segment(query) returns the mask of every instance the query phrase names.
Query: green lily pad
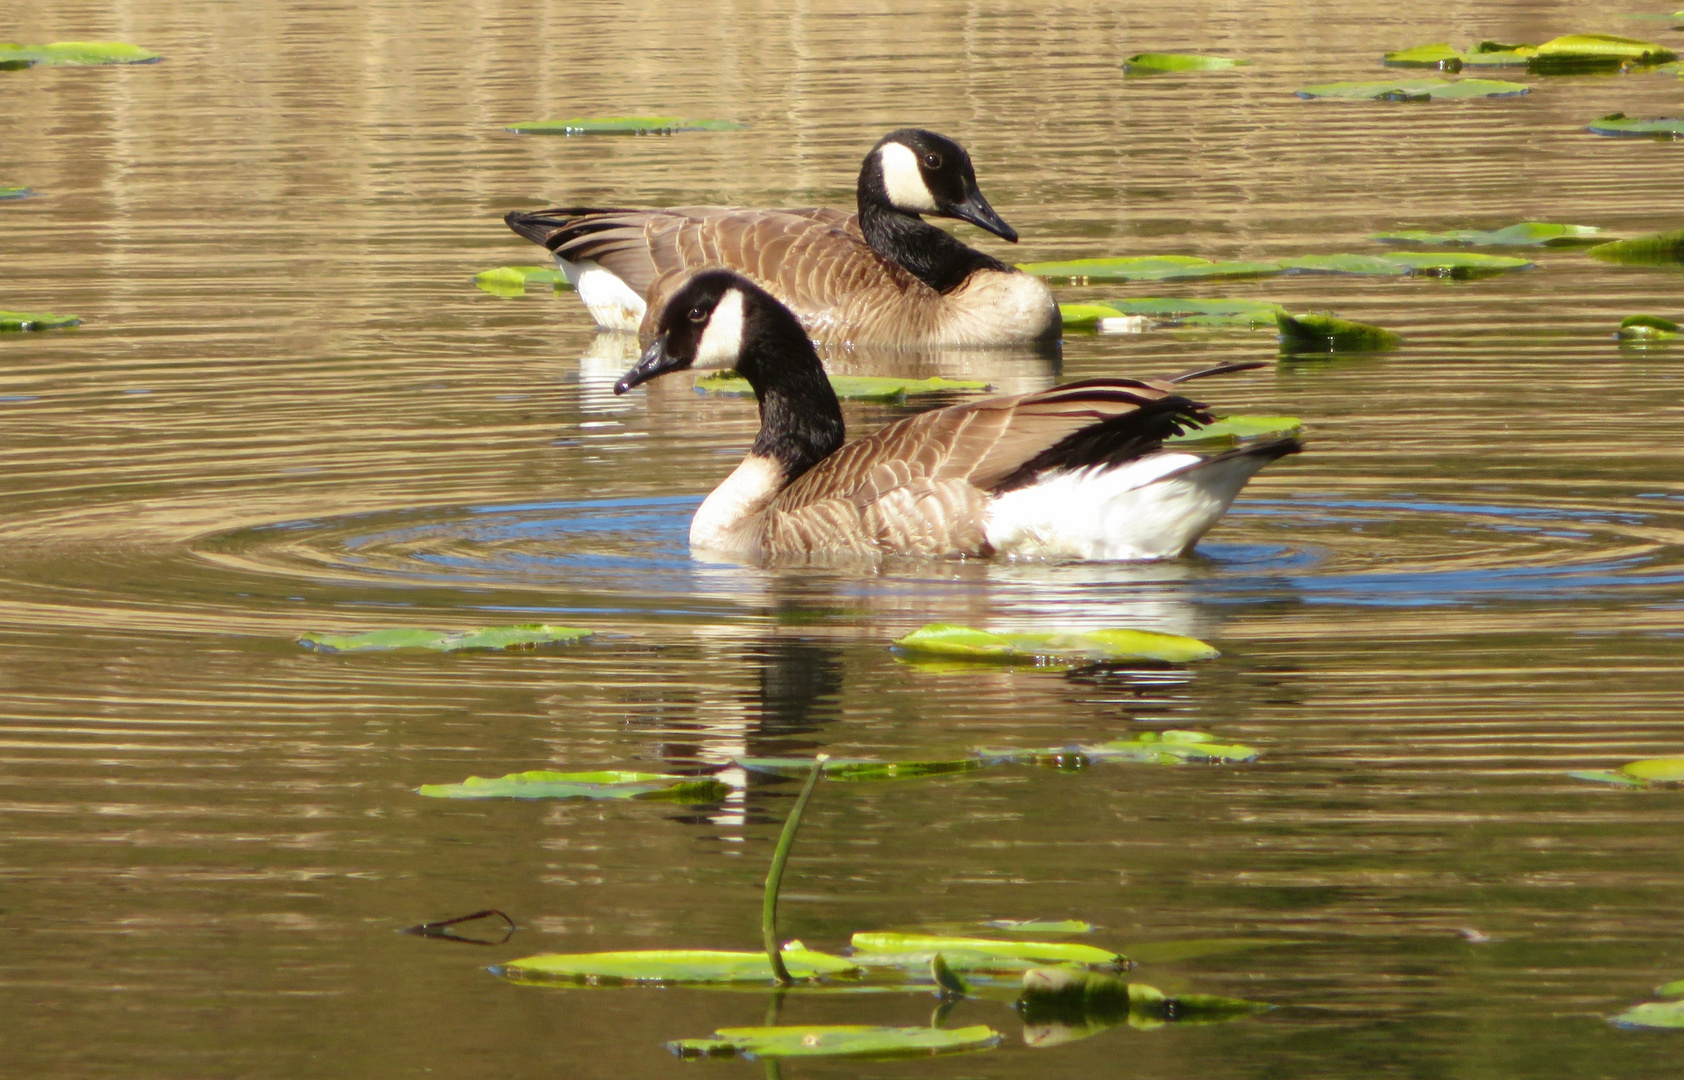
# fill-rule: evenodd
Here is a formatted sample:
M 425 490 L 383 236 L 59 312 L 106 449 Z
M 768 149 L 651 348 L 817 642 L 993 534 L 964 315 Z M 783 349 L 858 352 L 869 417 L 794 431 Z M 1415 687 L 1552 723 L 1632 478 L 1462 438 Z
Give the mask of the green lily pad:
M 1018 269 L 1039 277 L 1075 283 L 1113 281 L 1151 281 L 1257 277 L 1280 273 L 1279 264 L 1272 262 L 1235 261 L 1216 261 L 1190 256 L 1131 256 L 1083 259 L 1019 264 Z
M 834 391 L 841 399 L 889 402 L 903 401 L 906 397 L 926 394 L 983 391 L 993 388 L 987 382 L 978 380 L 954 380 L 937 377 L 921 379 L 867 376 L 830 375 L 829 380 Z M 748 382 L 733 373 L 718 373 L 698 379 L 694 387 L 700 392 L 724 396 L 753 396 L 753 388 Z
M 1394 348 L 1403 340 L 1396 333 L 1371 325 L 1326 315 L 1292 315 L 1281 313 L 1276 317 L 1284 352 L 1378 351 Z
M 1651 787 L 1675 787 L 1684 786 L 1684 757 L 1664 757 L 1638 760 L 1626 764 L 1615 770 L 1591 770 L 1569 772 L 1570 777 L 1636 788 Z
M 730 787 L 711 776 L 699 777 L 611 770 L 573 773 L 537 770 L 510 774 L 496 778 L 470 777 L 462 783 L 424 785 L 415 790 L 422 796 L 459 799 L 511 798 L 523 799 L 648 799 L 694 804 L 718 802 L 730 792 Z
M 1684 118 L 1663 118 L 1645 119 L 1629 118 L 1621 111 L 1600 118 L 1587 124 L 1587 130 L 1600 135 L 1618 137 L 1644 137 L 1670 139 L 1684 138 Z
M 1271 416 L 1227 416 L 1209 424 L 1163 440 L 1165 445 L 1196 443 L 1203 444 L 1219 441 L 1234 444 L 1250 438 L 1296 434 L 1303 426 L 1297 417 Z
M 1663 341 L 1677 337 L 1682 332 L 1678 323 L 1657 316 L 1647 315 L 1632 315 L 1621 321 L 1617 336 L 1622 339 L 1633 340 Z
M 1059 304 L 1062 325 L 1067 329 L 1091 329 L 1097 327 L 1102 320 L 1120 318 L 1121 314 L 1117 309 L 1109 305 L 1093 303 Z
M 506 130 L 517 133 L 532 134 L 584 135 L 591 134 L 667 134 L 698 131 L 726 131 L 745 130 L 748 125 L 728 120 L 700 120 L 658 116 L 631 116 L 633 117 L 581 118 L 523 122 L 508 126 Z
M 1595 34 L 1577 34 L 1558 37 L 1537 46 L 1527 63 L 1528 71 L 1534 74 L 1569 74 L 1618 69 L 1627 65 L 1660 64 L 1678 59 L 1678 54 L 1651 42 L 1611 35 Z
M 1402 50 L 1384 53 L 1383 63 L 1388 66 L 1436 68 L 1452 72 L 1459 70 L 1462 62 L 1463 52 L 1453 48 L 1447 43 L 1436 43 Z
M 1093 924 L 1082 920 L 1057 920 L 1037 919 L 1019 920 L 997 919 L 987 921 L 983 924 L 991 928 L 1011 933 L 1028 934 L 1055 933 L 1055 934 L 1090 933 L 1094 930 Z
M 908 761 L 896 762 L 832 757 L 823 764 L 826 779 L 847 781 L 885 781 L 972 771 L 983 767 L 985 763 L 975 758 L 933 761 Z M 789 778 L 804 778 L 813 768 L 813 758 L 781 757 L 763 758 L 745 757 L 734 759 L 735 764 L 749 771 Z
M 524 295 L 528 284 L 539 284 L 547 286 L 554 290 L 572 289 L 563 273 L 554 267 L 532 266 L 502 266 L 476 274 L 473 280 L 476 286 L 482 290 L 502 297 L 516 297 Z
M 1204 1023 L 1221 1022 L 1270 1010 L 1272 1006 L 1259 1002 L 1206 995 L 1166 995 L 1152 986 L 1129 982 L 1112 974 L 1062 967 L 1032 969 L 1024 974 L 1022 993 L 1017 1005 L 1027 1024 L 1057 1020 L 1077 1023 L 1120 1019 L 1136 1015 L 1147 1021 L 1184 1023 Z
M 1529 269 L 1535 265 L 1530 261 L 1519 257 L 1457 252 L 1389 252 L 1381 257 L 1408 267 L 1415 274 L 1463 279 L 1522 269 Z
M 47 66 L 75 66 L 155 63 L 163 58 L 159 55 L 126 43 L 114 42 L 59 42 L 41 45 L 24 45 L 13 43 L 0 43 L 0 68 L 14 68 L 38 65 Z
M 526 624 L 461 631 L 438 631 L 421 629 L 399 628 L 356 634 L 308 633 L 298 638 L 298 643 L 309 649 L 330 653 L 416 649 L 444 652 L 467 650 L 525 650 L 547 645 L 571 644 L 593 636 L 592 630 L 542 624 Z
M 1154 297 L 1105 301 L 1104 306 L 1123 315 L 1143 315 L 1174 325 L 1207 328 L 1253 328 L 1274 325 L 1274 317 L 1280 306 L 1270 302 L 1239 299 L 1206 299 Z
M 1387 243 L 1469 246 L 1570 246 L 1597 244 L 1605 240 L 1599 227 L 1539 222 L 1521 222 L 1514 225 L 1492 230 L 1461 229 L 1438 232 L 1423 230 L 1408 230 L 1375 234 L 1371 239 Z
M 851 1025 L 722 1028 L 717 1030 L 714 1038 L 679 1040 L 668 1043 L 669 1049 L 683 1057 L 724 1057 L 766 1058 L 825 1057 L 884 1058 L 922 1056 L 986 1049 L 998 1044 L 1001 1034 L 984 1025 L 953 1029 Z
M 1147 75 L 1177 72 L 1219 70 L 1249 65 L 1251 61 L 1218 56 L 1211 56 L 1167 53 L 1140 53 L 1128 58 L 1123 65 L 1126 73 L 1133 75 Z
M 581 954 L 541 954 L 520 959 L 492 968 L 493 972 L 512 981 L 531 983 L 572 983 L 584 985 L 751 983 L 775 984 L 776 980 L 766 952 L 699 950 L 646 950 Z M 780 952 L 792 978 L 806 980 L 859 974 L 859 967 L 847 959 L 810 950 L 786 947 Z
M 992 960 L 1055 964 L 1101 965 L 1113 967 L 1127 966 L 1127 958 L 1113 951 L 1086 944 L 1034 941 L 1014 941 L 926 934 L 885 932 L 861 932 L 853 934 L 850 943 L 853 951 L 862 962 L 872 955 L 895 957 L 897 962 L 912 965 L 928 964 L 932 956 L 939 953 L 956 969 L 981 966 Z
M 79 317 L 44 313 L 32 313 L 5 311 L 0 311 L 0 331 L 33 331 L 69 327 L 79 325 L 81 321 Z
M 1671 1029 L 1684 1028 L 1684 999 L 1664 1002 L 1651 1002 L 1637 1005 L 1611 1018 L 1610 1022 L 1620 1027 L 1635 1028 L 1662 1028 Z
M 1410 267 L 1382 255 L 1327 254 L 1302 256 L 1280 260 L 1283 270 L 1294 273 L 1344 274 L 1383 276 L 1403 276 L 1411 273 Z
M 1316 85 L 1297 90 L 1297 96 L 1307 99 L 1374 100 L 1415 102 L 1515 96 L 1526 94 L 1531 89 L 1527 85 L 1498 80 L 1478 79 L 1449 80 L 1438 78 L 1421 79 L 1339 82 Z
M 1140 659 L 1180 663 L 1213 658 L 1221 654 L 1212 646 L 1192 638 L 1124 628 L 1112 628 L 1081 632 L 997 633 L 949 624 L 929 624 L 893 642 L 895 649 L 904 653 L 997 662 L 1064 663 L 1074 660 L 1091 662 Z
M 1636 265 L 1662 265 L 1684 262 L 1684 229 L 1669 232 L 1649 234 L 1631 239 L 1606 243 L 1590 248 L 1586 253 L 1594 257 L 1617 263 Z
M 28 197 L 33 194 L 32 188 L 21 186 L 0 186 L 0 201 L 20 199 Z
M 1684 980 L 1677 980 L 1661 985 L 1655 989 L 1655 993 L 1661 996 L 1666 997 L 1684 996 Z
M 1214 736 L 1197 731 L 1167 730 L 1160 732 L 1142 732 L 1129 737 L 1095 745 L 1071 745 L 1063 747 L 1023 750 L 981 750 L 978 755 L 989 764 L 1007 763 L 1028 764 L 1075 769 L 1102 762 L 1122 762 L 1160 764 L 1200 763 L 1205 764 L 1248 762 L 1256 759 L 1258 751 L 1248 746 L 1219 743 Z

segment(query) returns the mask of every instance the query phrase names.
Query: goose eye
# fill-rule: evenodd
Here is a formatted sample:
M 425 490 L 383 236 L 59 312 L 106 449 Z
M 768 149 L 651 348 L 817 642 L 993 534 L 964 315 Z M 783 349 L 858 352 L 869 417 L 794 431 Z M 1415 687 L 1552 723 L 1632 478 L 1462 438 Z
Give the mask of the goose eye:
M 704 307 L 699 305 L 692 308 L 687 315 L 692 322 L 700 323 L 706 321 L 709 313 Z
M 926 168 L 933 170 L 940 169 L 943 163 L 943 160 L 940 154 L 932 152 L 925 155 L 923 159 L 923 163 Z

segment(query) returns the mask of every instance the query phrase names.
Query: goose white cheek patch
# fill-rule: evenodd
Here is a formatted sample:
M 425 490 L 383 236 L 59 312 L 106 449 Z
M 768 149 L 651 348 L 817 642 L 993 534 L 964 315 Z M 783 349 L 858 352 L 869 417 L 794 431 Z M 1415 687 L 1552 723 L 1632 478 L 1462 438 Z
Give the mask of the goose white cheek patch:
M 917 157 L 912 149 L 900 143 L 888 143 L 881 148 L 879 155 L 886 193 L 892 205 L 901 210 L 915 212 L 935 212 L 938 207 L 922 176 Z
M 728 369 L 734 367 L 742 352 L 744 321 L 744 295 L 738 288 L 727 291 L 716 306 L 702 335 L 692 367 L 699 370 Z

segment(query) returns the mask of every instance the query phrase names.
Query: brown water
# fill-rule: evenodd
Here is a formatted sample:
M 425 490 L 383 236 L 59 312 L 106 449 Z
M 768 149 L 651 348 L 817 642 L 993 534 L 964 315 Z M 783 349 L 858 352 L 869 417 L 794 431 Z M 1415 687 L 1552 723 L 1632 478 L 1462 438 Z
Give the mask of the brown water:
M 1655 1076 L 1676 1071 L 1678 1037 L 1616 1029 L 1604 1019 L 1683 973 L 1684 802 L 1577 783 L 1565 771 L 1684 750 L 1678 665 L 1684 621 L 1684 349 L 1622 350 L 1611 331 L 1632 312 L 1681 315 L 1681 277 L 1546 249 L 1534 271 L 1475 281 L 1284 278 L 1243 283 L 1063 289 L 1060 296 L 1254 296 L 1382 323 L 1408 339 L 1385 357 L 1288 363 L 1206 384 L 1220 410 L 1302 416 L 1310 449 L 1261 476 L 1192 560 L 1154 567 L 921 564 L 774 572 L 691 562 L 686 516 L 752 438 L 753 403 L 701 397 L 677 376 L 619 400 L 608 389 L 628 361 L 570 295 L 499 299 L 471 286 L 475 271 L 539 258 L 500 224 L 503 211 L 548 203 L 850 205 L 859 157 L 886 129 L 917 122 L 965 141 L 991 201 L 1025 236 L 1013 259 L 1169 252 L 1239 258 L 1378 249 L 1364 237 L 1386 228 L 1497 226 L 1528 218 L 1602 225 L 1624 234 L 1677 226 L 1684 148 L 1584 134 L 1600 114 L 1676 115 L 1681 84 L 1664 74 L 1538 79 L 1525 99 L 1411 106 L 1300 102 L 1295 86 L 1378 75 L 1384 49 L 1598 30 L 1684 43 L 1668 22 L 1607 15 L 1597 5 L 1011 4 L 845 5 L 11 3 L 0 3 L 0 36 L 23 41 L 118 38 L 164 53 L 158 66 L 0 72 L 0 179 L 41 193 L 0 207 L 1 308 L 78 313 L 81 329 L 0 339 L 0 928 L 4 1074 L 84 1078 L 759 1075 L 752 1063 L 678 1063 L 659 1044 L 765 1016 L 761 993 L 518 988 L 483 966 L 540 951 L 756 945 L 759 880 L 793 785 L 742 778 L 723 805 L 443 802 L 413 787 L 529 768 L 716 767 L 745 752 L 907 756 L 1097 740 L 1144 728 L 1197 727 L 1262 749 L 1255 766 L 999 770 L 956 780 L 821 788 L 785 886 L 784 931 L 834 949 L 855 929 L 1028 916 L 1085 917 L 1112 946 L 1229 936 L 1277 938 L 1289 945 L 1138 969 L 1157 987 L 1268 1000 L 1276 1012 L 1226 1025 L 1115 1032 L 1032 1050 L 1003 1005 L 968 1001 L 947 1022 L 992 1024 L 1008 1037 L 994 1053 L 916 1062 L 792 1064 L 788 1076 Z M 900 663 L 885 642 L 936 619 L 993 625 L 1130 625 L 1202 635 L 1225 655 L 1186 671 L 1080 678 L 1034 671 L 930 672 Z M 1270 334 L 1070 336 L 1060 364 L 1012 353 L 842 361 L 858 370 L 979 373 L 1004 389 L 1277 355 Z M 293 644 L 299 631 L 541 621 L 593 627 L 596 643 L 543 654 L 321 656 Z M 644 112 L 743 119 L 749 131 L 645 138 L 545 139 L 504 133 L 517 120 Z M 925 1023 L 927 996 L 791 997 L 787 1021 Z M 523 927 L 506 946 L 479 949 L 395 934 L 400 927 L 493 905 Z M 1259 61 L 1239 72 L 1124 80 L 1119 59 L 1149 49 L 1232 53 Z M 848 407 L 855 432 L 902 414 L 895 406 Z

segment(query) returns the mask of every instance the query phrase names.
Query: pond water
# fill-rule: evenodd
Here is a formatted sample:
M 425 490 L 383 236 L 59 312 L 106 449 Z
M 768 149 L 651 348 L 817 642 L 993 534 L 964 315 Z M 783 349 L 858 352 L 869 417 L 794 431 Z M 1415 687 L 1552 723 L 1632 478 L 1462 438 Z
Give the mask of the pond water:
M 1684 348 L 1621 348 L 1612 330 L 1629 313 L 1684 314 L 1684 277 L 1537 248 L 1535 270 L 1467 281 L 1296 276 L 1251 281 L 1060 288 L 1060 299 L 1170 295 L 1253 297 L 1379 323 L 1405 336 L 1382 356 L 1279 362 L 1272 333 L 1068 335 L 1059 359 L 1009 352 L 834 359 L 839 370 L 980 376 L 1003 390 L 1253 358 L 1271 366 L 1199 385 L 1219 411 L 1302 417 L 1308 450 L 1263 472 L 1192 559 L 1152 566 L 921 563 L 756 569 L 692 561 L 686 517 L 753 438 L 753 402 L 701 396 L 680 376 L 615 399 L 627 343 L 596 336 L 571 294 L 499 298 L 473 288 L 476 271 L 540 258 L 500 222 L 505 210 L 562 203 L 851 206 L 859 158 L 884 131 L 915 122 L 964 141 L 991 203 L 1025 238 L 1016 249 L 960 225 L 966 240 L 1015 260 L 1167 253 L 1238 259 L 1378 250 L 1372 232 L 1559 220 L 1628 235 L 1677 227 L 1684 147 L 1586 134 L 1591 118 L 1677 114 L 1682 84 L 1670 73 L 1532 78 L 1528 97 L 1428 105 L 1300 101 L 1299 85 L 1379 76 L 1386 49 L 1600 30 L 1684 45 L 1671 23 L 1585 2 L 1373 5 L 932 2 L 910 16 L 893 4 L 239 3 L 0 4 L 4 38 L 127 40 L 165 54 L 157 66 L 0 71 L 0 180 L 39 194 L 0 206 L 0 308 L 76 313 L 80 329 L 0 337 L 0 997 L 6 1074 L 55 1077 L 758 1076 L 757 1063 L 676 1061 L 661 1043 L 763 1021 L 766 993 L 516 987 L 484 969 L 538 951 L 757 946 L 760 881 L 796 784 L 724 771 L 733 793 L 720 804 L 435 801 L 414 787 L 534 768 L 713 770 L 746 753 L 947 758 L 980 746 L 1045 747 L 1186 727 L 1259 748 L 1255 765 L 993 769 L 948 779 L 820 786 L 785 881 L 781 928 L 815 947 L 841 949 L 852 931 L 1041 916 L 1092 920 L 1094 942 L 1164 956 L 1163 942 L 1245 937 L 1270 946 L 1139 967 L 1130 977 L 1163 989 L 1265 1000 L 1275 1011 L 1225 1024 L 1113 1030 L 1057 1046 L 1030 1046 L 1006 1004 L 967 1000 L 945 1020 L 1004 1032 L 996 1051 L 912 1062 L 792 1062 L 786 1076 L 1654 1077 L 1677 1069 L 1679 1035 L 1616 1029 L 1606 1019 L 1684 973 L 1684 794 L 1604 789 L 1565 774 L 1684 750 L 1679 663 L 1684 622 Z M 915 667 L 887 650 L 890 639 L 934 620 L 1019 628 L 1130 626 L 1201 636 L 1224 655 L 1188 668 L 1091 673 Z M 538 622 L 594 628 L 593 643 L 535 653 L 323 655 L 294 644 L 302 631 Z M 656 137 L 545 138 L 504 132 L 519 120 L 641 113 L 741 120 L 749 130 Z M 925 1024 L 934 1000 L 911 994 L 788 997 L 785 1022 Z M 521 926 L 506 945 L 474 948 L 394 931 L 492 906 Z M 1148 49 L 1251 57 L 1236 71 L 1124 79 L 1121 59 Z M 881 403 L 846 407 L 855 433 L 905 414 Z

